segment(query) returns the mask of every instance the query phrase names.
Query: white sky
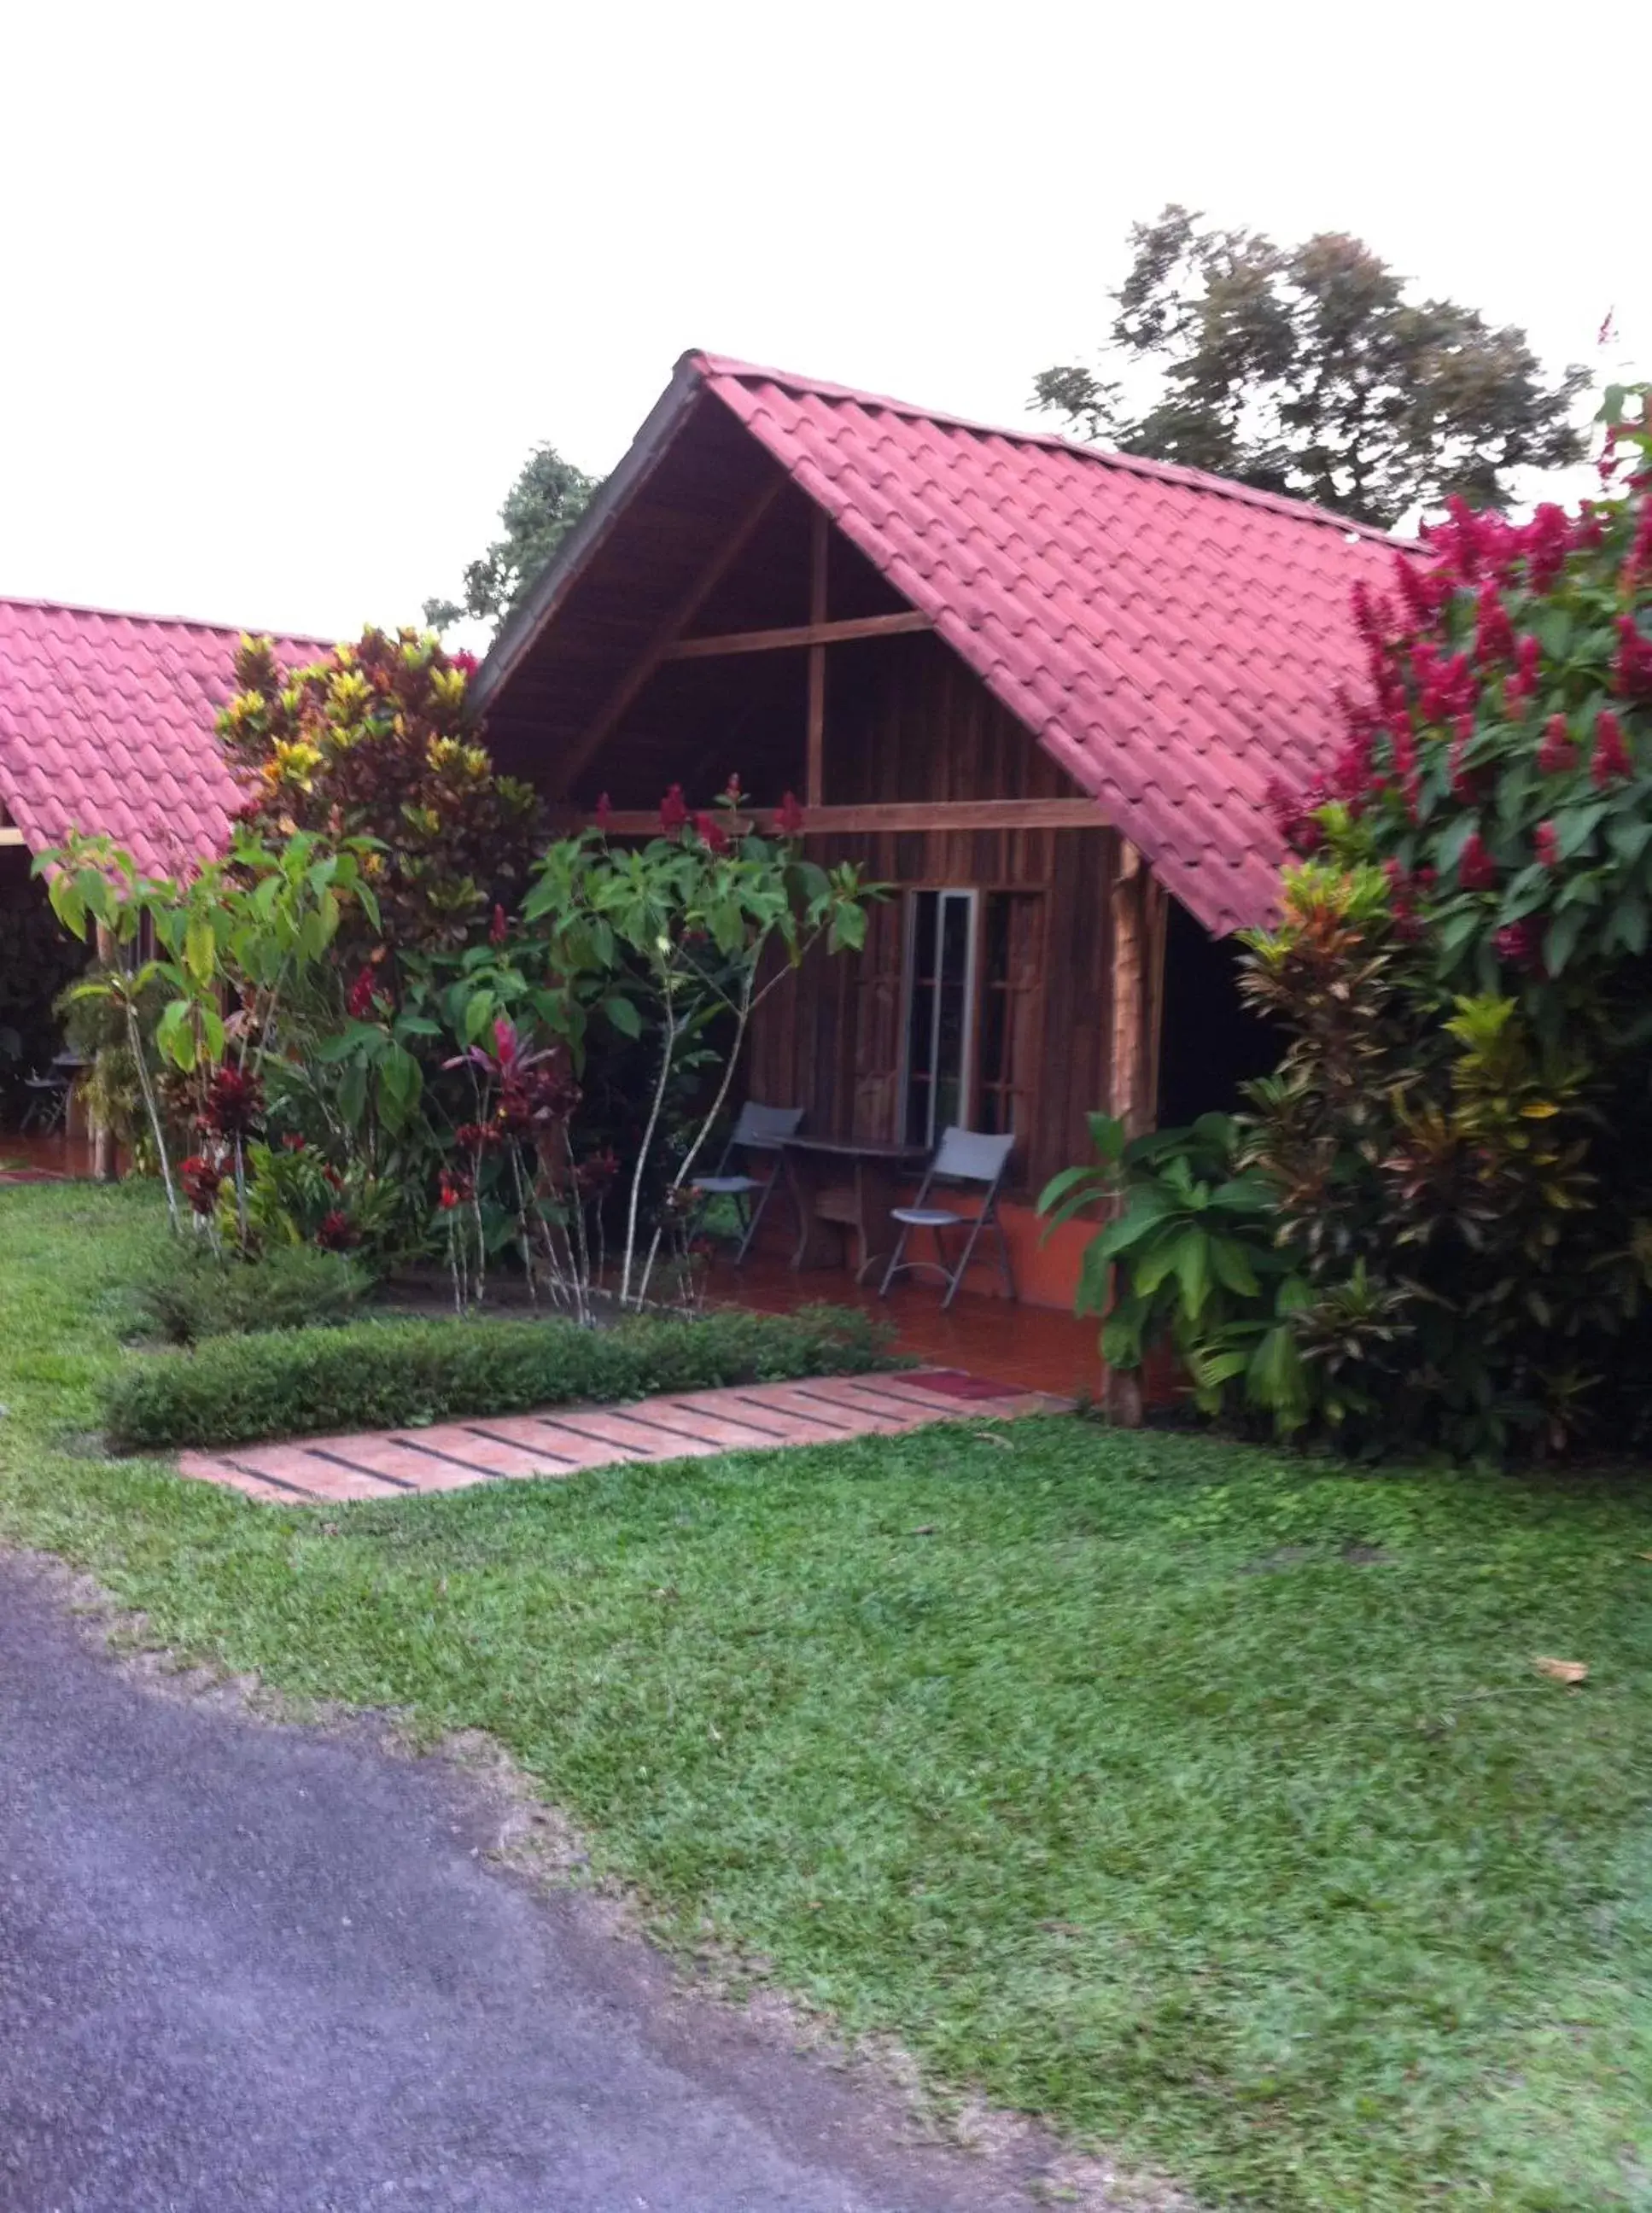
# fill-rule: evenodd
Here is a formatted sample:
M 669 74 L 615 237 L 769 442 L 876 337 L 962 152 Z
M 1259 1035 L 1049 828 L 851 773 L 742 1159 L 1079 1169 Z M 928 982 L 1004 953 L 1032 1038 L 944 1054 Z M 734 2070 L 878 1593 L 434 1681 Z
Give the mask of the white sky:
M 0 308 L 0 591 L 332 634 L 406 619 L 492 536 L 497 503 L 537 438 L 594 472 L 613 465 L 686 347 L 698 344 L 1004 423 L 1021 420 L 1034 371 L 1094 348 L 1129 226 L 1172 198 L 1291 241 L 1320 229 L 1350 229 L 1427 288 L 1527 326 L 1549 363 L 1652 370 L 1652 262 L 1640 247 L 1647 200 L 1643 136 L 1611 119 L 1628 20 L 1501 0 L 1230 5 L 897 0 L 582 5 L 284 0 L 21 6 L 0 16 L 4 292 Z M 1594 336 L 1610 307 L 1620 336 L 1604 357 Z

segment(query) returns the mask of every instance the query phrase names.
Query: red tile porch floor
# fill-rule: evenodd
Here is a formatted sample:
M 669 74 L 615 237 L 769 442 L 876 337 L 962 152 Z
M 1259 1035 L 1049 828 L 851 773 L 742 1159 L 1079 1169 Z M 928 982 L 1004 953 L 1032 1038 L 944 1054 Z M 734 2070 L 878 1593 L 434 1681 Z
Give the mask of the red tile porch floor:
M 1098 1344 L 1099 1324 L 1093 1319 L 1079 1320 L 1066 1311 L 960 1291 L 950 1309 L 942 1309 L 942 1289 L 922 1277 L 899 1282 L 883 1301 L 872 1285 L 856 1286 L 848 1269 L 795 1272 L 784 1261 L 753 1255 L 741 1268 L 720 1257 L 714 1262 L 707 1293 L 708 1301 L 780 1313 L 812 1301 L 857 1306 L 894 1324 L 899 1350 L 928 1364 L 962 1370 L 1007 1384 L 1071 1399 L 1081 1393 L 1099 1396 L 1103 1380 Z
M 52 1134 L 0 1132 L 0 1184 L 90 1176 L 93 1164 L 90 1141 L 83 1137 Z
M 1007 1418 L 1060 1410 L 1060 1399 L 1012 1387 L 993 1397 L 969 1388 L 962 1398 L 945 1376 L 921 1370 L 661 1395 L 621 1406 L 564 1406 L 526 1416 L 484 1417 L 408 1430 L 310 1439 L 180 1455 L 180 1472 L 270 1503 L 334 1503 L 449 1491 L 492 1481 L 568 1476 L 584 1469 L 624 1462 L 661 1462 L 724 1452 L 844 1441 L 860 1436 L 899 1434 L 940 1420 Z

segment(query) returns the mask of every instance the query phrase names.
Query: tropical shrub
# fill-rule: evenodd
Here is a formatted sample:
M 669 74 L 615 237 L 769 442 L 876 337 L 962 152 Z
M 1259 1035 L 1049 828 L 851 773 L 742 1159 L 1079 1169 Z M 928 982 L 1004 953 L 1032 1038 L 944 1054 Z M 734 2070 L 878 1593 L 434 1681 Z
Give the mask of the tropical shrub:
M 127 1449 L 235 1444 L 270 1437 L 415 1424 L 467 1415 L 498 1414 L 576 1400 L 618 1401 L 650 1394 L 895 1367 L 886 1325 L 858 1310 L 818 1307 L 781 1316 L 724 1309 L 702 1317 L 637 1316 L 596 1331 L 568 1320 L 381 1320 L 326 1329 L 296 1329 L 209 1338 L 192 1350 L 136 1356 L 119 1370 L 107 1392 L 104 1422 L 112 1443 Z
M 375 836 L 338 834 L 339 820 L 363 819 L 333 803 L 333 829 L 296 828 L 271 845 L 239 822 L 229 855 L 185 881 L 148 877 L 107 840 L 76 838 L 43 860 L 58 918 L 78 937 L 97 932 L 113 956 L 73 990 L 123 1046 L 174 1225 L 246 1259 L 298 1244 L 357 1254 L 380 1269 L 433 1250 L 448 1261 L 458 1308 L 479 1302 L 496 1259 L 522 1270 L 533 1297 L 588 1321 L 613 1260 L 619 1303 L 643 1307 L 658 1283 L 693 1302 L 694 1171 L 729 1096 L 753 1011 L 811 951 L 859 946 L 869 890 L 851 865 L 826 872 L 803 857 L 802 811 L 789 799 L 767 826 L 751 818 L 732 779 L 714 809 L 692 814 L 675 789 L 662 803 L 660 835 L 639 847 L 611 845 L 600 827 L 555 843 L 537 860 L 522 906 L 466 918 L 476 887 L 436 899 L 431 876 L 398 875 Z M 278 739 L 265 781 L 270 799 L 324 775 L 296 737 Z M 338 778 L 374 746 L 399 759 L 402 739 L 369 721 L 355 740 L 332 739 Z M 459 712 L 460 676 L 405 652 L 395 666 Z M 357 701 L 365 678 L 347 661 L 328 677 L 323 704 Z M 318 671 L 276 703 L 301 718 Z M 243 645 L 241 673 L 250 678 L 265 649 Z M 399 939 L 381 901 L 399 901 Z
M 1420 558 L 1396 555 L 1394 597 L 1356 601 L 1370 669 L 1364 695 L 1346 704 L 1347 746 L 1321 786 L 1278 801 L 1298 865 L 1286 875 L 1280 927 L 1252 939 L 1247 990 L 1292 1039 L 1277 1076 L 1254 1088 L 1244 1160 L 1278 1195 L 1280 1231 L 1314 1292 L 1294 1320 L 1306 1360 L 1337 1363 L 1344 1429 L 1371 1442 L 1438 1444 L 1460 1455 L 1563 1451 L 1590 1440 L 1628 1442 L 1643 1424 L 1652 1259 L 1652 415 L 1630 422 L 1628 394 L 1608 394 L 1602 496 L 1571 515 L 1545 505 L 1523 525 L 1455 505 Z
M 519 898 L 539 839 L 538 798 L 529 786 L 497 774 L 467 698 L 473 656 L 445 652 L 433 633 L 369 628 L 355 644 L 341 644 L 312 666 L 290 670 L 280 665 L 270 639 L 242 638 L 235 660 L 235 692 L 216 719 L 220 747 L 250 791 L 241 818 L 260 842 L 277 843 L 296 830 L 332 841 L 368 840 L 377 914 L 360 911 L 346 923 L 345 949 L 379 954 L 405 947 L 463 943 L 497 903 Z
M 1134 1375 L 1161 1346 L 1174 1350 L 1201 1412 L 1241 1422 L 1265 1414 L 1283 1433 L 1303 1426 L 1309 1413 L 1309 1384 L 1290 1318 L 1311 1296 L 1294 1257 L 1277 1242 L 1277 1208 L 1265 1180 L 1241 1166 L 1241 1129 L 1232 1117 L 1207 1113 L 1192 1125 L 1128 1139 L 1123 1121 L 1098 1113 L 1088 1117 L 1095 1162 L 1063 1171 L 1045 1186 L 1038 1204 L 1053 1227 L 1097 1207 L 1112 1216 L 1085 1247 L 1076 1311 L 1104 1317 L 1100 1347 L 1110 1371 Z
M 282 1245 L 253 1261 L 213 1253 L 204 1247 L 170 1239 L 160 1248 L 137 1288 L 139 1308 L 153 1333 L 176 1344 L 191 1344 L 210 1337 L 339 1324 L 356 1316 L 372 1287 L 371 1276 L 345 1254 L 296 1245 Z
M 1159 1344 L 1174 1349 L 1206 1410 L 1233 1413 L 1235 1396 L 1285 1430 L 1311 1419 L 1361 1449 L 1440 1448 L 1461 1458 L 1550 1454 L 1652 1439 L 1652 399 L 1608 393 L 1601 495 L 1571 515 L 1546 504 L 1522 524 L 1454 503 L 1417 554 L 1396 552 L 1393 595 L 1355 594 L 1369 680 L 1344 706 L 1347 741 L 1324 780 L 1274 800 L 1289 848 L 1277 928 L 1249 936 L 1245 990 L 1289 1041 L 1276 1074 L 1247 1088 L 1247 1111 L 1216 1144 L 1217 1125 L 1128 1147 L 1104 1124 L 1100 1173 L 1070 1171 L 1045 1198 L 1066 1212 L 1098 1198 L 1121 1210 L 1093 1242 L 1081 1299 L 1108 1315 L 1103 1346 L 1126 1371 Z
M 329 951 L 348 907 L 377 916 L 359 843 L 329 850 L 314 833 L 296 833 L 272 850 L 238 826 L 227 858 L 205 863 L 187 881 L 148 876 L 109 838 L 71 836 L 64 846 L 36 857 L 35 871 L 48 875 L 51 904 L 63 926 L 82 942 L 94 936 L 110 954 L 69 996 L 100 1005 L 124 1035 L 174 1228 L 181 1224 L 180 1187 L 192 1213 L 209 1225 L 223 1211 L 240 1244 L 250 1241 L 247 1149 L 265 1112 L 265 1072 L 302 1016 L 305 998 L 323 988 Z M 198 1136 L 202 1148 L 174 1167 L 174 1145 L 180 1130 Z

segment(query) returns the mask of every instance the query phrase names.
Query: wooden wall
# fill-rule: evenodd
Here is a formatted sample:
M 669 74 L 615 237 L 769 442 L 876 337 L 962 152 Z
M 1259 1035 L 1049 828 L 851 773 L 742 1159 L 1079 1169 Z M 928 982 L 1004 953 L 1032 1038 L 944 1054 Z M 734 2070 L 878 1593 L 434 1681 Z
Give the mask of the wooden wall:
M 1034 1079 L 1019 1120 L 1013 1187 L 1033 1194 L 1057 1168 L 1089 1155 L 1084 1115 L 1096 1106 L 1128 1107 L 1138 1125 L 1150 1119 L 1154 1021 L 1130 990 L 1132 963 L 1151 981 L 1161 894 L 1110 828 L 886 833 L 809 843 L 809 857 L 826 864 L 852 858 L 894 894 L 875 907 L 862 956 L 814 956 L 796 977 L 784 979 L 759 1012 L 750 1043 L 745 1088 L 751 1097 L 806 1106 L 810 1129 L 887 1140 L 898 1135 L 905 917 L 899 891 L 911 887 L 966 887 L 1034 894 L 1040 907 L 1039 986 L 1027 992 L 1022 1020 L 1033 1047 Z M 1076 787 L 940 641 L 919 635 L 832 649 L 825 747 L 826 802 L 1071 796 Z M 1125 996 L 1114 995 L 1115 948 L 1125 956 Z

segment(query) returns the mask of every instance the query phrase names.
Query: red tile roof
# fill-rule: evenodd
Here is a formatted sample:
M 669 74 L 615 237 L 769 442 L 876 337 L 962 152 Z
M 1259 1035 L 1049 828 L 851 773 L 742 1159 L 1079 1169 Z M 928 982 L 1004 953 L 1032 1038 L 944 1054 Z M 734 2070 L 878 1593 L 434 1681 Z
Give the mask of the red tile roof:
M 232 661 L 239 631 L 229 627 L 24 600 L 0 599 L 0 804 L 36 852 L 59 842 L 70 828 L 109 834 L 151 873 L 174 874 L 225 844 L 237 789 L 219 754 L 213 730 L 215 712 L 233 688 Z M 308 663 L 329 649 L 319 640 L 282 638 L 275 642 L 283 661 Z
M 1397 542 L 1326 511 L 1204 474 L 1028 433 L 996 430 L 893 400 L 710 356 L 690 355 L 680 367 L 737 417 L 1140 849 L 1171 891 L 1213 931 L 1261 922 L 1273 907 L 1281 847 L 1264 804 L 1271 779 L 1306 785 L 1337 743 L 1335 689 L 1358 682 L 1363 664 L 1349 607 L 1353 584 L 1390 580 Z

